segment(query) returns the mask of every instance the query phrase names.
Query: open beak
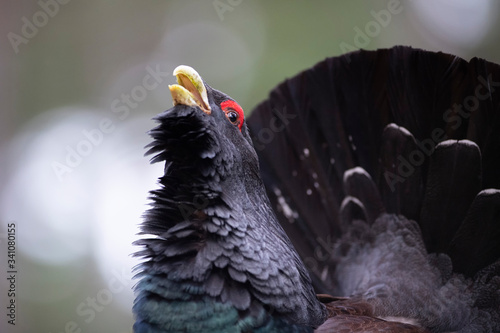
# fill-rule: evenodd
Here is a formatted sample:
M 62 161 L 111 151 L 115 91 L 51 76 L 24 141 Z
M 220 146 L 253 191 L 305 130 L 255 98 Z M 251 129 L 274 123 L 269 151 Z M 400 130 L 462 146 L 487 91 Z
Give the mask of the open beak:
M 211 109 L 208 100 L 207 92 L 201 76 L 191 67 L 183 65 L 180 65 L 174 69 L 173 75 L 176 76 L 178 84 L 168 85 L 173 99 L 173 104 L 176 105 L 198 106 L 204 113 L 211 114 Z

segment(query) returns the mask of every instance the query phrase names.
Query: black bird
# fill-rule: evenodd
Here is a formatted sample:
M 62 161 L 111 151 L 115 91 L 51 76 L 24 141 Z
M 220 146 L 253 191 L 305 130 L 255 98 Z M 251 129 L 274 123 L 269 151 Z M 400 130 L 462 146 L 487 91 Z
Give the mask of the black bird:
M 328 59 L 282 83 L 246 119 L 240 106 L 231 98 L 207 85 L 191 67 L 179 66 L 174 72 L 179 84 L 170 86 L 175 106 L 156 117 L 160 125 L 150 132 L 154 140 L 148 148 L 154 162 L 165 161 L 165 173 L 160 179 L 160 188 L 151 192 L 152 208 L 146 212 L 142 228 L 143 238 L 135 243 L 142 246 L 134 309 L 137 332 L 500 332 L 500 66 L 475 57 L 469 62 L 454 56 L 401 47 L 386 50 L 362 51 Z

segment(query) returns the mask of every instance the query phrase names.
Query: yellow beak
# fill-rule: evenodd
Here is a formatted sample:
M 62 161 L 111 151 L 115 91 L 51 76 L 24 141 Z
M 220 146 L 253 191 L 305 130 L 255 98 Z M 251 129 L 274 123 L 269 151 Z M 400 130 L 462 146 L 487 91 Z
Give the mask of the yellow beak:
M 211 109 L 208 100 L 207 92 L 201 76 L 191 67 L 183 65 L 180 65 L 174 69 L 173 75 L 176 76 L 178 84 L 168 85 L 173 99 L 173 104 L 176 105 L 198 106 L 204 113 L 211 114 Z

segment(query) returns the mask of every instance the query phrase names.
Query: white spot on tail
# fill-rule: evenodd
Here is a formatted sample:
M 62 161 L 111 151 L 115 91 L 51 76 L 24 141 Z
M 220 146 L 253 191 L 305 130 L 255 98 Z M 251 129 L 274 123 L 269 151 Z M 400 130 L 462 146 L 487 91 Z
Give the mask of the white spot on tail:
M 362 168 L 358 166 L 347 170 L 344 172 L 343 181 L 345 182 L 347 178 L 357 173 L 358 174 L 362 174 L 371 179 L 371 176 Z
M 412 135 L 406 128 L 399 126 L 393 123 L 390 124 L 385 127 L 387 128 L 391 128 L 396 129 L 403 133 L 405 135 L 411 137 Z
M 486 195 L 494 195 L 500 193 L 500 190 L 491 188 L 490 189 L 486 189 L 479 192 L 479 194 Z
M 293 223 L 295 218 L 298 217 L 298 214 L 293 212 L 293 211 L 286 201 L 281 192 L 279 188 L 275 187 L 274 189 L 273 187 L 273 191 L 276 196 L 278 200 L 279 207 L 287 219 L 292 223 Z
M 345 207 L 349 202 L 353 202 L 364 209 L 364 205 L 363 204 L 360 200 L 355 197 L 351 196 L 346 196 L 343 200 L 341 204 L 340 210 L 346 209 L 345 208 Z

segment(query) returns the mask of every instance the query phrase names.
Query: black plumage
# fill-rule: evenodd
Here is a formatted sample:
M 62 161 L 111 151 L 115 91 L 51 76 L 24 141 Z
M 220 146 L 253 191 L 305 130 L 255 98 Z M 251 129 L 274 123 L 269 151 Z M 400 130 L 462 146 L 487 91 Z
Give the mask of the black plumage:
M 184 80 L 181 87 L 175 85 L 172 95 L 179 104 L 156 117 L 159 125 L 150 132 L 154 140 L 147 154 L 153 154 L 152 162 L 165 161 L 165 174 L 159 179 L 160 189 L 152 191 L 152 208 L 146 213 L 141 233 L 152 235 L 135 242 L 145 248 L 136 254 L 146 259 L 139 267 L 136 301 L 134 305 L 136 319 L 135 332 L 267 332 L 279 330 L 285 332 L 307 332 L 325 320 L 326 310 L 316 299 L 308 274 L 271 208 L 259 175 L 257 156 L 253 148 L 246 123 L 240 128 L 232 123 L 227 116 L 221 105 L 231 98 L 205 85 L 201 93 L 206 96 L 211 111 L 202 111 L 199 106 L 191 105 L 191 97 L 198 91 L 185 80 L 192 80 L 193 84 L 204 84 L 200 79 L 192 79 L 196 72 L 182 67 L 177 79 Z
M 392 49 L 354 52 L 346 56 L 327 59 L 277 86 L 266 100 L 253 111 L 248 123 L 256 143 L 261 143 L 259 135 L 279 112 L 284 110 L 293 117 L 287 126 L 258 150 L 262 174 L 272 204 L 282 225 L 310 271 L 317 291 L 342 296 L 369 298 L 375 315 L 413 317 L 417 323 L 435 332 L 458 330 L 466 332 L 500 331 L 500 279 L 498 275 L 500 252 L 500 217 L 498 213 L 498 190 L 500 186 L 500 67 L 477 57 L 468 62 L 455 56 L 396 46 Z M 381 287 L 376 298 L 368 291 L 376 286 Z M 384 254 L 383 241 L 395 242 Z M 421 254 L 415 255 L 401 246 L 405 244 Z M 426 308 L 436 309 L 433 315 L 425 314 Z M 428 284 L 414 283 L 421 278 Z M 393 265 L 386 265 L 386 261 L 394 260 Z M 489 306 L 473 307 L 483 303 Z M 379 266 L 369 264 L 379 261 Z M 384 303 L 386 297 L 392 304 Z
M 140 266 L 135 307 L 137 332 L 313 332 L 383 332 L 500 332 L 500 105 L 500 66 L 475 58 L 469 62 L 451 55 L 397 47 L 388 50 L 362 51 L 326 60 L 275 87 L 267 100 L 258 105 L 247 120 L 238 117 L 234 100 L 203 83 L 193 70 L 176 70 L 180 87 L 171 88 L 176 106 L 158 116 L 149 153 L 155 154 L 152 162 L 165 161 L 165 174 L 160 180 L 160 189 L 152 191 L 153 207 L 147 213 L 141 231 L 155 236 L 138 241 L 145 262 Z M 331 294 L 314 297 L 313 284 L 316 292 Z

